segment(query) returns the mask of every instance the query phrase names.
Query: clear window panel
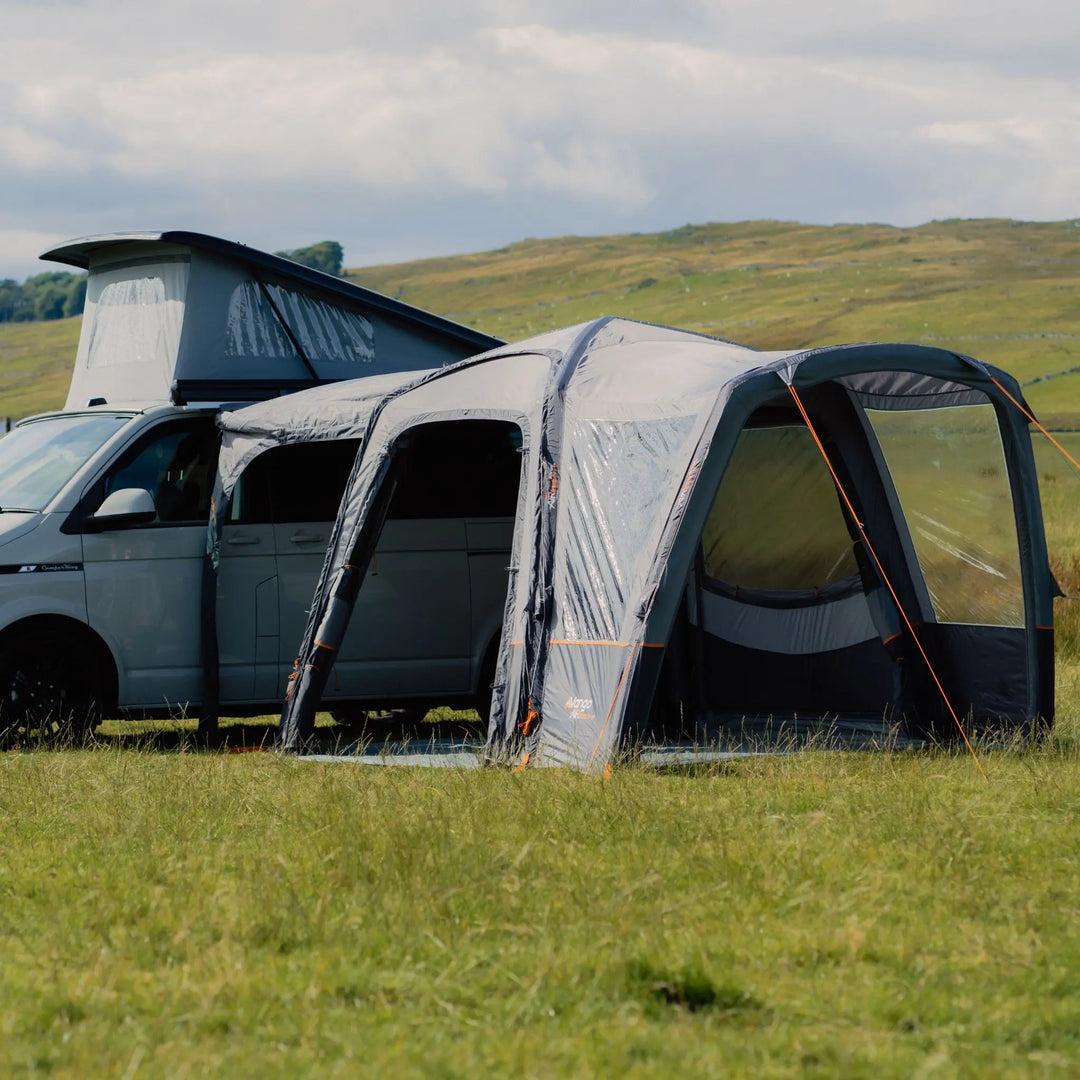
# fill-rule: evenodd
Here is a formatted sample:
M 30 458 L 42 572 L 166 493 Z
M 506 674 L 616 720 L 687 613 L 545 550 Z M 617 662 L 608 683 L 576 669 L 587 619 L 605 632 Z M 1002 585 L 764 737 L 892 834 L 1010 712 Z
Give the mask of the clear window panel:
M 236 287 L 231 296 L 228 310 L 225 343 L 225 355 L 229 357 L 248 358 L 292 358 L 297 356 L 296 349 L 281 326 L 270 303 L 266 298 L 256 281 L 245 281 Z
M 86 308 L 84 312 L 77 364 L 93 369 L 131 363 L 157 363 L 170 371 L 175 360 L 183 321 L 189 268 L 186 262 L 154 264 L 138 276 L 132 276 L 130 268 L 93 274 L 88 282 Z
M 375 360 L 374 330 L 370 321 L 361 315 L 299 293 L 270 284 L 268 290 L 291 331 L 310 361 L 371 363 Z
M 939 622 L 1009 626 L 1024 625 L 1024 601 L 1014 509 L 996 415 L 991 404 L 908 411 L 866 410 L 889 469 L 906 518 L 914 549 Z
M 851 540 L 831 475 L 809 431 L 804 426 L 781 426 L 743 429 L 721 482 L 705 528 L 703 541 L 706 575 L 712 579 L 745 588 L 783 590 L 810 590 L 858 573 Z

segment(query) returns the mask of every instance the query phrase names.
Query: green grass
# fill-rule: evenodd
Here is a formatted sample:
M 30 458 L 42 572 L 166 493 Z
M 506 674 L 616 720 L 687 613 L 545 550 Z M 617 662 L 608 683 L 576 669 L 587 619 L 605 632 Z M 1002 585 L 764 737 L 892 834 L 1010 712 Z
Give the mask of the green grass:
M 67 395 L 78 341 L 81 318 L 71 318 L 41 323 L 0 323 L 0 423 L 6 418 L 18 418 L 62 407 Z
M 915 1076 L 1072 1075 L 1080 1048 L 1080 922 L 1075 915 L 1080 760 L 1070 748 L 987 755 L 988 785 L 963 755 L 810 755 L 669 775 L 628 768 L 603 781 L 560 771 L 534 773 L 366 770 L 263 756 L 154 755 L 115 751 L 9 754 L 0 759 L 0 935 L 0 1068 L 6 1076 L 629 1075 Z

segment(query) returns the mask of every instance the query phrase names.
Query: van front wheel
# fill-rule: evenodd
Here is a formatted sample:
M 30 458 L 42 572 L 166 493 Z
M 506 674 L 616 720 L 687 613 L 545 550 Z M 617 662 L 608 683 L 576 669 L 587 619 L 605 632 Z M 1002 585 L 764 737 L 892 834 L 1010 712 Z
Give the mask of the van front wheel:
M 101 711 L 101 680 L 96 671 L 94 659 L 86 645 L 68 633 L 36 629 L 15 636 L 9 634 L 0 644 L 0 731 L 5 741 L 25 737 L 82 739 L 93 730 Z

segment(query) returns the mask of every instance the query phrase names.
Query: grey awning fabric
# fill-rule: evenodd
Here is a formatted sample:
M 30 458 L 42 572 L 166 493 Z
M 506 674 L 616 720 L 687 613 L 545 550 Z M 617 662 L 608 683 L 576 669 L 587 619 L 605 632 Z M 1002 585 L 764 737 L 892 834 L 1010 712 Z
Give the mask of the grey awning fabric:
M 859 373 L 838 378 L 837 382 L 852 392 L 863 407 L 886 410 L 901 410 L 931 408 L 941 408 L 979 403 L 983 398 L 982 393 L 966 385 L 914 372 L 893 370 Z
M 1018 393 L 1014 380 L 967 357 L 923 345 L 871 344 L 769 354 L 673 329 L 609 318 L 556 331 L 417 378 L 308 392 L 222 417 L 225 475 L 258 440 L 355 436 L 365 439 L 341 506 L 297 661 L 297 677 L 283 713 L 283 741 L 297 747 L 305 738 L 377 535 L 378 515 L 396 440 L 411 428 L 432 421 L 490 417 L 510 419 L 521 425 L 525 452 L 511 576 L 488 735 L 489 756 L 596 771 L 611 763 L 618 751 L 628 715 L 646 709 L 708 510 L 738 432 L 756 406 L 788 398 L 787 384 L 806 389 L 837 380 L 852 400 L 923 408 L 1004 399 L 993 380 Z M 705 620 L 751 647 L 842 648 L 882 635 L 861 592 L 834 604 L 778 615 L 735 616 L 719 597 L 709 601 Z M 1018 486 L 1017 512 L 1027 569 L 1030 629 L 1050 618 L 1049 587 L 1030 447 L 1023 445 L 1024 423 L 1006 431 Z M 1021 673 L 1016 684 L 1032 703 L 1040 678 Z
M 222 491 L 231 492 L 239 475 L 255 456 L 269 448 L 291 442 L 304 442 L 359 437 L 363 434 L 372 410 L 387 394 L 426 376 L 431 372 L 405 372 L 388 374 L 317 387 L 303 393 L 277 398 L 239 410 L 220 414 L 218 422 L 222 432 L 222 446 L 218 467 Z

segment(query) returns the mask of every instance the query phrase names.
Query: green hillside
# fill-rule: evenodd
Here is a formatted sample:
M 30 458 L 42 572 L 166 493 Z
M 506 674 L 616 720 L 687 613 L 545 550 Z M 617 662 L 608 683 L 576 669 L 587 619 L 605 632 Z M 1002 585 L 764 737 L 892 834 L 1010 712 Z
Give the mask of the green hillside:
M 1003 220 L 953 220 L 904 229 L 878 225 L 811 226 L 767 221 L 689 226 L 657 234 L 522 241 L 491 252 L 348 270 L 350 279 L 510 340 L 603 314 L 616 314 L 685 327 L 762 348 L 784 348 L 863 340 L 906 340 L 939 344 L 1003 366 L 1024 380 L 1080 367 L 1080 222 L 1026 223 Z M 66 368 L 74 356 L 75 324 L 70 319 L 62 324 L 0 325 L 0 415 L 18 416 L 62 403 Z M 1080 411 L 1080 371 L 1031 385 L 1028 398 L 1047 418 Z
M 8 417 L 17 418 L 62 406 L 66 397 L 78 341 L 81 317 L 43 322 L 0 323 L 0 421 Z
M 942 221 L 910 229 L 876 225 L 811 226 L 772 222 L 688 226 L 659 234 L 524 241 L 493 252 L 349 271 L 354 280 L 511 340 L 602 314 L 616 314 L 684 327 L 768 350 L 864 340 L 903 340 L 940 344 L 1005 367 L 1024 380 L 1080 366 L 1080 222 L 1024 223 L 1004 220 Z M 1080 372 L 1030 387 L 1031 403 L 1043 412 L 1080 412 Z

